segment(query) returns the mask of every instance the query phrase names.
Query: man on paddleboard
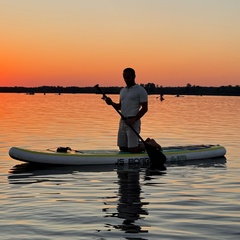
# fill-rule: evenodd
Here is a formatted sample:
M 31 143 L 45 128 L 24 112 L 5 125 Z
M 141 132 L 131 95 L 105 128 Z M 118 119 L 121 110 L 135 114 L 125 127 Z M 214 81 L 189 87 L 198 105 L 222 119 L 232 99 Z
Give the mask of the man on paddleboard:
M 141 119 L 148 110 L 148 95 L 145 89 L 136 83 L 135 80 L 136 77 L 135 70 L 131 68 L 126 68 L 123 72 L 123 78 L 127 86 L 120 90 L 120 98 L 119 103 L 113 102 L 111 98 L 107 97 L 105 100 L 108 105 L 112 105 L 115 109 L 120 110 L 124 118 L 120 118 L 118 133 L 118 138 L 117 143 L 121 151 L 127 151 L 135 153 L 142 152 L 144 149 L 144 145 L 139 143 L 139 139 L 138 137 L 129 126 L 131 125 L 136 131 L 139 135 L 141 124 Z

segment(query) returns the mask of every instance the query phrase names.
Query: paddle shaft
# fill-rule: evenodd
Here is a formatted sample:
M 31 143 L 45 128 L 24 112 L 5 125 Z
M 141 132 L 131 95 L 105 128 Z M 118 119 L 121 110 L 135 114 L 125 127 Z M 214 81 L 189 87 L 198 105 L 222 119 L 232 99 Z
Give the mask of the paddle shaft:
M 129 126 L 133 131 L 139 138 L 145 145 L 145 142 L 141 136 L 139 134 L 133 127 L 134 126 L 129 125 Z M 104 99 L 108 98 L 107 96 L 102 90 L 99 86 L 98 84 L 93 87 L 97 88 L 102 94 Z M 122 119 L 126 119 L 119 110 L 112 105 L 112 106 L 122 118 Z

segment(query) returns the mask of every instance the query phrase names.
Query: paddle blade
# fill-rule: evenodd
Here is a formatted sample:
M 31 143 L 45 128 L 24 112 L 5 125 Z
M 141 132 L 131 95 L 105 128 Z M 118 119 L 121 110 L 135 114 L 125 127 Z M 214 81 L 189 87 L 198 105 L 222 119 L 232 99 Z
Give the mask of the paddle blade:
M 145 142 L 145 148 L 148 154 L 150 161 L 150 168 L 153 169 L 165 170 L 167 168 L 164 165 L 164 164 L 166 161 L 166 157 L 160 149 L 152 146 Z

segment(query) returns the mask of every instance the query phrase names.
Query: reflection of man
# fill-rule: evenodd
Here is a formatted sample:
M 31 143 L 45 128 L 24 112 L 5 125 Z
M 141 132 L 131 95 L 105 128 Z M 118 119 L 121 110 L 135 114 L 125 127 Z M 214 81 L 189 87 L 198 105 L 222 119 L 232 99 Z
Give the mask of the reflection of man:
M 121 229 L 128 233 L 134 233 L 147 232 L 143 230 L 142 231 L 140 226 L 135 224 L 138 219 L 142 218 L 141 215 L 148 215 L 148 212 L 142 208 L 144 204 L 149 204 L 147 203 L 142 203 L 140 198 L 141 190 L 139 179 L 140 175 L 139 173 L 139 169 L 130 169 L 128 170 L 118 170 L 117 172 L 119 180 L 118 179 L 119 187 L 119 193 L 118 191 L 119 198 L 119 202 L 117 207 L 118 213 L 116 214 L 112 214 L 111 217 L 117 217 L 121 219 L 124 219 L 122 225 L 114 225 L 114 228 Z

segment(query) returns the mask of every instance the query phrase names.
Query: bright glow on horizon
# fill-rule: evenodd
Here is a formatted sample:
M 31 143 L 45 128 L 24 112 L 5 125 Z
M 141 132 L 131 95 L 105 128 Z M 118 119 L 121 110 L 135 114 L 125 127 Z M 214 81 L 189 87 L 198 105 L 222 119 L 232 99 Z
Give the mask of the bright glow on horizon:
M 200 1 L 184 0 L 180 1 L 176 0 L 132 0 L 128 1 L 92 0 L 87 1 L 79 0 L 35 0 L 0 0 L 0 19 L 1 25 L 0 52 L 0 86 L 41 86 L 45 85 L 54 86 L 94 86 L 97 82 L 102 86 L 123 86 L 122 71 L 125 67 L 133 67 L 136 71 L 138 84 L 152 82 L 160 86 L 184 86 L 188 83 L 195 85 L 205 86 L 240 85 L 240 14 L 240 0 L 204 0 Z

